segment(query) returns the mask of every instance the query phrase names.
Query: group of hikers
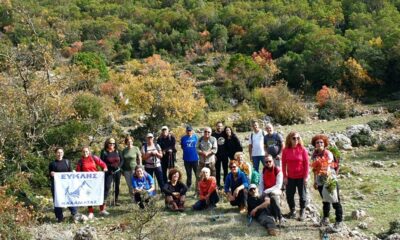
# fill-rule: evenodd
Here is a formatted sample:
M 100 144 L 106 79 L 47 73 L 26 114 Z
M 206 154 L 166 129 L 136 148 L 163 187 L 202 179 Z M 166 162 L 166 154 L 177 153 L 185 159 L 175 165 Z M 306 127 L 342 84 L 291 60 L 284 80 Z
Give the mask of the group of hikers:
M 290 212 L 284 217 L 302 221 L 306 218 L 307 184 L 309 180 L 309 155 L 298 132 L 290 132 L 284 141 L 281 134 L 275 132 L 272 124 L 266 124 L 265 131 L 259 127 L 259 123 L 255 121 L 251 124 L 253 130 L 249 136 L 249 154 L 251 163 L 245 161 L 241 142 L 231 127 L 224 127 L 223 122 L 218 122 L 214 131 L 209 127 L 204 127 L 202 136 L 198 137 L 191 126 L 186 126 L 186 133 L 179 142 L 183 152 L 183 161 L 186 174 L 186 185 L 182 180 L 182 173 L 176 166 L 176 139 L 166 126 L 162 126 L 160 135 L 155 141 L 153 133 L 146 134 L 146 140 L 140 148 L 134 145 L 133 136 L 125 137 L 125 148 L 120 150 L 114 137 L 107 139 L 99 157 L 92 155 L 88 146 L 82 147 L 82 156 L 74 169 L 79 172 L 94 172 L 101 168 L 105 173 L 104 203 L 100 207 L 99 215 L 109 216 L 105 203 L 113 185 L 114 205 L 119 205 L 119 189 L 121 174 L 125 178 L 131 200 L 141 208 L 145 208 L 156 193 L 155 176 L 160 192 L 165 200 L 165 206 L 174 211 L 184 211 L 187 191 L 192 188 L 192 178 L 195 177 L 195 195 L 198 199 L 192 207 L 194 211 L 215 208 L 221 197 L 225 196 L 232 206 L 237 206 L 240 213 L 247 213 L 250 219 L 254 219 L 267 228 L 269 235 L 278 235 L 277 227 L 284 225 L 286 221 L 281 212 L 281 197 L 284 190 Z M 331 228 L 335 231 L 340 231 L 342 227 L 343 214 L 339 196 L 339 187 L 337 183 L 337 166 L 334 156 L 328 149 L 329 141 L 327 136 L 320 134 L 313 137 L 311 143 L 314 147 L 314 151 L 311 155 L 314 188 L 319 191 L 323 204 L 323 217 L 319 225 L 329 226 L 330 205 L 335 209 L 336 221 Z M 72 171 L 70 163 L 63 157 L 64 153 L 63 148 L 56 148 L 56 161 L 51 162 L 49 166 L 52 193 L 54 199 L 54 173 Z M 63 209 L 55 206 L 54 211 L 58 222 L 63 221 Z M 296 189 L 299 196 L 300 211 L 297 216 L 295 201 Z M 94 219 L 94 207 L 88 207 L 89 219 Z M 76 207 L 70 207 L 71 214 L 75 215 L 77 211 Z M 260 162 L 263 166 L 259 173 Z

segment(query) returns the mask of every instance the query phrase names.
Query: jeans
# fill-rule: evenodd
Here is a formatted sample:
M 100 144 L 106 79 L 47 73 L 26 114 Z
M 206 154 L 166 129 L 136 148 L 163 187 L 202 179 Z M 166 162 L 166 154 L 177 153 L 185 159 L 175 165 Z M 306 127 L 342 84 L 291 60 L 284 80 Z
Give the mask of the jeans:
M 104 197 L 104 201 L 105 203 L 112 186 L 113 183 L 114 185 L 114 194 L 115 202 L 119 201 L 118 200 L 119 194 L 119 190 L 121 175 L 121 171 L 115 172 L 113 172 L 109 170 L 105 174 L 105 182 Z
M 307 191 L 306 187 L 304 183 L 304 179 L 303 178 L 299 179 L 294 179 L 288 178 L 288 182 L 286 188 L 286 194 L 287 202 L 291 211 L 296 209 L 295 208 L 295 203 L 294 196 L 296 192 L 296 187 L 299 195 L 300 209 L 304 209 L 306 205 L 307 195 Z
M 215 169 L 216 167 L 216 178 L 217 186 L 221 186 L 221 164 L 224 173 L 223 178 L 223 180 L 224 182 L 228 173 L 228 164 L 229 160 L 228 157 L 221 154 L 222 155 L 217 155 L 216 158 Z
M 184 161 L 184 165 L 186 172 L 187 177 L 186 184 L 189 190 L 190 186 L 191 188 L 192 182 L 192 173 L 193 171 L 196 179 L 196 186 L 195 188 L 197 189 L 198 176 L 197 173 L 198 165 L 198 161 Z
M 275 229 L 276 227 L 276 225 L 273 217 L 270 212 L 268 208 L 266 209 L 258 210 L 262 212 L 256 217 L 256 221 L 257 221 L 264 227 L 268 229 Z
M 54 212 L 56 217 L 58 221 L 62 221 L 64 219 L 63 212 L 63 208 L 61 207 L 54 207 Z M 75 215 L 77 212 L 77 207 L 68 207 L 69 211 L 70 209 L 71 215 Z M 51 188 L 51 189 L 51 190 L 53 198 L 53 203 L 55 198 L 54 187 Z
M 260 161 L 263 165 L 264 166 L 266 165 L 265 162 L 264 156 L 252 156 L 253 167 L 255 170 L 256 171 L 259 173 L 259 167 Z
M 162 193 L 162 189 L 164 185 L 163 178 L 162 170 L 161 167 L 158 167 L 154 168 L 145 168 L 145 170 L 148 174 L 154 178 L 154 174 L 155 174 L 157 181 L 159 185 L 160 190 Z
M 340 202 L 340 198 L 339 197 L 339 202 L 336 203 L 332 203 L 333 208 L 335 209 L 336 222 L 342 222 L 343 220 L 343 211 L 342 206 Z M 331 204 L 328 202 L 323 202 L 323 217 L 328 219 L 330 211 L 330 206 Z M 322 194 L 323 186 L 318 186 L 318 190 L 320 194 L 321 198 L 322 196 Z M 337 188 L 336 188 L 338 196 L 339 196 L 339 186 L 337 183 Z
M 193 210 L 203 210 L 210 206 L 215 206 L 219 201 L 219 197 L 216 191 L 215 191 L 210 195 L 209 200 L 209 204 L 208 206 L 206 200 L 199 200 L 192 206 Z

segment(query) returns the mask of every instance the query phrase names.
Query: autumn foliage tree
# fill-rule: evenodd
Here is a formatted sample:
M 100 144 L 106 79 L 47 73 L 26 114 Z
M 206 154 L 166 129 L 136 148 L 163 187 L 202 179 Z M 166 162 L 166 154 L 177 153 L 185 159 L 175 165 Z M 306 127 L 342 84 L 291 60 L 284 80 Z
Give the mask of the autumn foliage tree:
M 356 105 L 353 99 L 349 95 L 340 92 L 334 88 L 330 88 L 324 85 L 316 94 L 316 98 L 319 118 L 322 119 L 332 120 L 336 118 L 345 118 L 349 116 L 353 116 L 356 112 Z

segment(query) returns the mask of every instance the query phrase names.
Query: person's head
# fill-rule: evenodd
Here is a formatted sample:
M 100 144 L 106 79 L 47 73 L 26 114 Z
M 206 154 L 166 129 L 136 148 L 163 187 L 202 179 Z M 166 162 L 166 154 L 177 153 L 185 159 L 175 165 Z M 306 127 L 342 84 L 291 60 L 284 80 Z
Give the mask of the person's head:
M 191 126 L 187 126 L 186 129 L 186 135 L 191 136 L 193 135 L 193 128 Z
M 203 137 L 206 139 L 210 138 L 211 134 L 211 130 L 212 131 L 210 127 L 206 127 L 204 128 Z
M 153 144 L 154 140 L 154 135 L 151 133 L 147 133 L 146 137 L 146 141 L 148 145 Z
M 287 135 L 285 143 L 285 146 L 289 148 L 293 148 L 300 144 L 301 146 L 305 146 L 304 145 L 299 133 L 294 131 L 292 131 Z
M 253 197 L 258 196 L 258 189 L 256 184 L 250 184 L 249 189 L 249 195 Z
M 135 168 L 135 174 L 134 172 L 135 177 L 139 178 L 143 178 L 144 174 L 144 169 L 142 165 L 137 165 Z
M 104 150 L 110 151 L 114 151 L 118 149 L 117 148 L 116 142 L 114 138 L 107 138 L 104 144 Z
M 325 147 L 327 147 L 329 143 L 329 140 L 327 136 L 322 134 L 317 134 L 319 135 L 316 135 L 312 138 L 311 143 L 315 148 L 315 150 L 320 151 L 325 149 Z
M 224 131 L 226 135 L 226 136 L 230 137 L 230 136 L 234 135 L 234 133 L 232 128 L 228 126 L 226 126 L 224 130 Z
M 216 132 L 220 133 L 223 132 L 224 128 L 224 126 L 222 122 L 220 121 L 216 123 Z
M 254 132 L 258 132 L 259 130 L 259 123 L 257 121 L 253 121 L 252 124 L 252 128 Z
M 238 163 L 242 163 L 240 162 L 244 161 L 244 153 L 242 152 L 237 152 L 234 154 L 234 158 Z
M 90 156 L 90 148 L 88 146 L 84 146 L 82 149 L 82 154 L 84 158 L 85 156 L 85 158 Z
M 231 171 L 233 174 L 237 174 L 239 169 L 238 164 L 239 163 L 235 160 L 231 160 L 229 164 L 229 167 Z
M 126 146 L 131 147 L 133 146 L 134 139 L 133 137 L 128 135 L 128 136 L 125 137 L 124 142 Z
M 265 127 L 267 134 L 271 135 L 273 132 L 274 131 L 273 126 L 271 123 L 267 123 Z
M 170 170 L 168 174 L 168 180 L 172 182 L 176 182 L 181 181 L 182 175 L 180 171 L 178 169 L 174 168 Z
M 169 128 L 167 126 L 163 126 L 161 129 L 161 135 L 164 137 L 168 136 L 169 132 Z
M 64 151 L 63 148 L 59 147 L 57 147 L 54 152 L 55 152 L 56 158 L 56 160 L 62 160 L 64 155 Z
M 200 176 L 201 174 L 201 179 L 207 179 L 209 178 L 211 173 L 210 174 L 210 169 L 206 167 L 205 167 L 201 169 L 201 173 Z
M 268 168 L 272 168 L 274 165 L 274 161 L 272 156 L 268 154 L 268 155 L 265 156 L 265 161 L 267 169 Z

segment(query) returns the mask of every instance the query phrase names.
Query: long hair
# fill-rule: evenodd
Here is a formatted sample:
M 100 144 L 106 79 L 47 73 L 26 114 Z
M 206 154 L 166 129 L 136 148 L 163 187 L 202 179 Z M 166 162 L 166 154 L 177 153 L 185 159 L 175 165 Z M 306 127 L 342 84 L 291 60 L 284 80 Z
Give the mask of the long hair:
M 293 148 L 296 146 L 293 146 L 292 142 L 292 138 L 297 134 L 299 135 L 300 139 L 299 138 L 299 143 L 297 144 L 300 144 L 303 148 L 304 144 L 303 141 L 299 133 L 295 131 L 293 131 L 289 133 L 286 138 L 285 143 L 285 147 L 289 148 Z
M 168 180 L 171 181 L 172 177 L 175 173 L 179 173 L 178 183 L 179 182 L 181 182 L 182 175 L 181 171 L 175 168 L 174 168 L 170 170 L 168 174 Z

